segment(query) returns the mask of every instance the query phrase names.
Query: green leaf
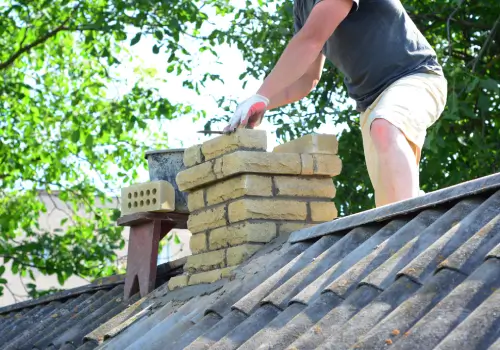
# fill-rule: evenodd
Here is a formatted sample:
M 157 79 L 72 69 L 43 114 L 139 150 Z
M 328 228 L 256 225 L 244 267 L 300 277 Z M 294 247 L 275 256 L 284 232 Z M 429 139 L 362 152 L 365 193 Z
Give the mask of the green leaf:
M 140 41 L 142 34 L 141 32 L 137 33 L 131 40 L 130 45 L 133 46 L 135 45 Z
M 163 34 L 160 30 L 156 30 L 158 31 L 155 31 L 155 36 L 158 40 L 162 40 L 163 38 Z
M 181 242 L 181 241 L 178 235 L 176 233 L 174 236 L 174 243 L 176 244 L 180 244 Z
M 158 54 L 160 49 L 156 44 L 154 45 L 152 50 L 154 54 Z

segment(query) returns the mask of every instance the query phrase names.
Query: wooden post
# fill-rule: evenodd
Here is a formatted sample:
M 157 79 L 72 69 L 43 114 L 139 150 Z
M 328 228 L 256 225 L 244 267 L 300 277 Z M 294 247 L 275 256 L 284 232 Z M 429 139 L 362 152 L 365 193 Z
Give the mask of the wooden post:
M 124 291 L 124 297 L 126 301 L 138 291 L 142 298 L 154 290 L 156 280 L 158 249 L 160 240 L 166 236 L 171 229 L 175 228 L 186 229 L 188 214 L 176 213 L 171 213 L 142 212 L 128 215 L 121 217 L 117 221 L 118 226 L 129 226 L 130 230 L 127 263 L 127 268 Z

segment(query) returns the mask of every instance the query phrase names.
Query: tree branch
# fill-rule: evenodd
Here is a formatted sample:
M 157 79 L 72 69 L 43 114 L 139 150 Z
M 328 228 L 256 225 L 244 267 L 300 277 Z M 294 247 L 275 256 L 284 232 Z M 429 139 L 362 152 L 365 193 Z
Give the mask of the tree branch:
M 24 47 L 20 46 L 19 50 L 12 55 L 5 61 L 0 63 L 0 70 L 3 70 L 9 67 L 22 55 L 28 52 L 37 46 L 42 44 L 59 33 L 60 32 L 69 29 L 65 26 L 70 20 L 79 7 L 76 6 L 69 17 L 61 24 L 53 30 L 48 32 L 31 43 L 25 46 Z
M 500 23 L 500 15 L 496 20 L 490 33 L 485 41 L 485 42 L 483 46 L 477 56 L 472 62 L 473 62 L 472 68 L 472 72 L 475 72 L 478 63 L 481 59 L 481 58 L 485 53 L 491 42 L 493 38 Z

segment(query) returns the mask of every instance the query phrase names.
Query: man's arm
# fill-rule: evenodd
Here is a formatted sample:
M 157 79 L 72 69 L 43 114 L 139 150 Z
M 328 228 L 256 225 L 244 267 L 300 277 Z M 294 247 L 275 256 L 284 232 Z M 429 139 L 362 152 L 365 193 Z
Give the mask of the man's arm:
M 291 40 L 282 54 L 276 65 L 270 74 L 265 80 L 257 94 L 270 98 L 277 95 L 302 77 L 317 58 L 325 43 L 339 25 L 347 16 L 351 10 L 353 5 L 353 0 L 323 0 L 315 5 L 302 29 Z
M 309 94 L 314 89 L 321 78 L 323 67 L 324 67 L 325 57 L 322 53 L 320 53 L 304 74 L 296 81 L 275 95 L 271 97 L 267 110 L 271 110 L 300 100 Z

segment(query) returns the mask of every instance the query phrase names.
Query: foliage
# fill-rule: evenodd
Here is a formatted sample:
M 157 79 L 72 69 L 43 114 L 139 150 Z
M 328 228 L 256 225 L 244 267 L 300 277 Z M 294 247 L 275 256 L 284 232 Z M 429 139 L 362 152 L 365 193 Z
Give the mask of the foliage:
M 0 292 L 6 281 L 2 276 L 9 266 L 15 274 L 34 277 L 34 271 L 57 275 L 62 284 L 71 274 L 91 278 L 116 272 L 114 251 L 123 245 L 121 230 L 112 224 L 119 213 L 111 208 L 101 210 L 98 202 L 109 204 L 111 189 L 132 182 L 137 176 L 136 169 L 143 164 L 143 151 L 150 147 L 167 147 L 165 135 L 150 134 L 151 143 L 140 142 L 133 136 L 147 128 L 150 121 L 176 118 L 180 114 L 191 112 L 191 106 L 173 104 L 156 90 L 143 84 L 141 78 L 126 94 L 110 97 L 109 87 L 119 79 L 112 73 L 130 57 L 123 44 L 135 45 L 145 37 L 153 37 L 152 53 L 164 56 L 169 65 L 166 72 L 179 75 L 192 69 L 195 64 L 192 54 L 181 43 L 184 36 L 199 41 L 199 51 L 217 55 L 217 47 L 225 43 L 237 47 L 249 66 L 239 77 L 244 86 L 250 77 L 261 79 L 270 71 L 293 33 L 292 0 L 246 1 L 242 8 L 237 9 L 227 0 L 188 1 L 116 0 L 4 0 L 0 5 L 0 254 L 8 264 L 0 267 Z M 422 159 L 422 190 L 430 191 L 498 171 L 500 154 L 499 96 L 500 66 L 500 3 L 496 0 L 476 2 L 442 0 L 428 1 L 405 0 L 404 4 L 411 16 L 437 51 L 449 82 L 448 104 L 442 118 L 430 129 Z M 342 76 L 327 63 L 321 82 L 307 99 L 268 114 L 267 118 L 279 127 L 276 135 L 282 140 L 288 140 L 313 131 L 326 122 L 346 127 L 339 137 L 343 171 L 335 180 L 337 191 L 336 203 L 342 216 L 373 207 L 372 191 L 365 168 L 357 114 L 349 107 Z M 69 214 L 58 230 L 38 226 L 40 215 L 57 207 Z M 207 71 L 201 78 L 188 76 L 183 85 L 201 94 L 205 81 L 221 79 Z M 229 28 L 214 26 L 214 15 L 231 17 Z M 227 111 L 233 111 L 236 102 L 222 98 L 218 104 Z M 27 286 L 29 295 L 35 296 L 51 291 L 38 291 L 34 281 Z M 43 201 L 41 189 L 48 193 L 49 202 Z M 212 24 L 212 29 L 202 32 L 205 24 Z M 209 119 L 206 127 L 218 120 Z
M 441 0 L 431 1 L 404 0 L 403 4 L 412 18 L 436 50 L 448 80 L 448 100 L 446 109 L 439 121 L 429 130 L 422 156 L 421 171 L 421 188 L 427 192 L 493 173 L 500 169 L 500 89 L 500 2 L 492 0 L 478 2 Z M 320 83 L 307 99 L 267 114 L 267 118 L 279 127 L 276 135 L 283 140 L 292 139 L 314 130 L 324 123 L 332 123 L 345 126 L 345 130 L 339 135 L 339 154 L 343 162 L 342 174 L 335 178 L 337 189 L 336 203 L 342 216 L 374 207 L 372 189 L 365 166 L 358 115 L 352 108 L 344 106 L 348 100 L 343 84 L 343 76 L 331 65 L 327 64 Z M 293 1 L 267 1 L 266 5 L 248 6 L 236 13 L 231 27 L 225 35 L 226 42 L 236 45 L 249 65 L 240 77 L 244 85 L 248 77 L 262 79 L 272 68 L 293 33 Z M 221 99 L 220 105 L 231 111 L 235 102 Z
M 154 53 L 169 54 L 169 71 L 189 69 L 190 61 L 189 53 L 179 44 L 179 37 L 189 28 L 195 32 L 208 17 L 202 10 L 203 4 L 185 0 L 178 1 L 74 0 L 8 0 L 0 3 L 0 255 L 5 264 L 0 270 L 0 294 L 8 281 L 2 277 L 8 265 L 14 274 L 31 277 L 28 293 L 32 298 L 41 294 L 36 288 L 35 271 L 48 275 L 55 274 L 62 285 L 71 275 L 91 278 L 114 273 L 115 250 L 123 247 L 122 229 L 114 224 L 119 212 L 111 206 L 111 189 L 135 180 L 146 147 L 166 147 L 165 135 L 149 135 L 155 143 L 147 144 L 134 138 L 137 132 L 146 129 L 149 120 L 170 119 L 189 110 L 189 106 L 173 105 L 154 89 L 142 85 L 140 80 L 124 95 L 110 97 L 108 88 L 119 78 L 113 75 L 113 69 L 131 56 L 124 49 L 123 43 L 137 44 L 142 35 L 154 35 L 156 43 L 152 49 Z M 48 211 L 59 210 L 67 214 L 59 229 L 40 227 L 39 217 Z M 222 14 L 230 10 L 226 0 L 202 1 Z

